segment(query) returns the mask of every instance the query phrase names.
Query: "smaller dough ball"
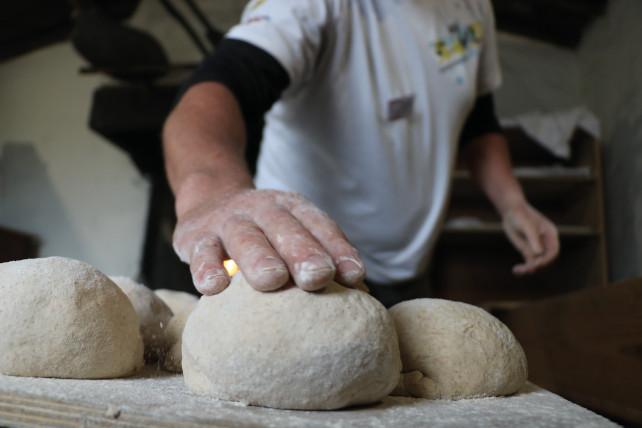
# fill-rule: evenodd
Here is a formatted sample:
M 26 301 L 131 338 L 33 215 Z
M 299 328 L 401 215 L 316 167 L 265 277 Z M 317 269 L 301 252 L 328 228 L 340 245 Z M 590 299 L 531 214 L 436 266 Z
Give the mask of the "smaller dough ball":
M 184 328 L 191 311 L 187 310 L 172 317 L 168 325 L 166 332 L 166 336 L 170 347 L 163 360 L 163 368 L 169 371 L 178 373 L 182 373 L 182 336 Z
M 184 312 L 191 312 L 195 307 L 198 302 L 198 297 L 192 294 L 186 292 L 167 289 L 159 289 L 154 291 L 157 296 L 170 308 L 174 315 Z
M 195 308 L 198 302 L 198 298 L 195 295 L 185 292 L 167 289 L 160 289 L 154 291 L 158 297 L 162 299 L 170 308 L 174 314 L 169 323 L 165 333 L 167 342 L 169 349 L 163 359 L 163 369 L 170 371 L 180 373 L 182 372 L 182 335 L 185 324 L 189 315 Z
M 75 260 L 58 257 L 0 263 L 0 373 L 19 376 L 89 379 L 122 377 L 130 375 L 143 366 L 143 345 L 140 334 L 136 312 L 123 292 L 103 274 L 88 264 Z
M 482 309 L 468 304 L 437 299 L 417 299 L 397 304 L 390 309 L 397 330 L 403 366 L 402 380 L 393 394 L 432 399 L 458 399 L 509 395 L 518 391 L 526 381 L 528 375 L 526 358 L 522 348 L 508 328 L 497 319 Z
M 165 331 L 173 314 L 170 308 L 151 290 L 145 286 L 127 277 L 117 276 L 113 276 L 109 278 L 119 286 L 129 299 L 138 315 L 141 333 L 143 338 L 145 359 L 148 362 L 154 362 L 161 358 L 165 353 L 169 346 L 165 336 Z

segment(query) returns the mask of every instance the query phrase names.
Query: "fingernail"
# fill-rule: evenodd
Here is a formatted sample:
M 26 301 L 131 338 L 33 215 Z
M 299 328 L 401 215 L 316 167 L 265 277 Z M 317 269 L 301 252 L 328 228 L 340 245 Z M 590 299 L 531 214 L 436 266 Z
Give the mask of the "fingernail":
M 268 257 L 261 260 L 255 265 L 254 269 L 249 269 L 245 272 L 244 272 L 246 280 L 255 288 L 259 290 L 266 291 L 275 290 L 282 287 L 289 280 L 289 271 L 283 262 L 273 257 Z
M 365 274 L 365 270 L 362 264 L 355 259 L 351 257 L 344 257 L 339 259 L 339 263 L 337 269 L 342 280 L 352 284 L 362 281 Z
M 229 283 L 230 279 L 226 271 L 222 270 L 214 270 L 216 271 L 211 271 L 205 274 L 203 281 L 198 285 L 199 290 L 205 294 L 213 294 L 222 291 Z
M 259 264 L 257 268 L 261 273 L 276 273 L 287 272 L 287 267 L 283 263 L 279 262 L 275 262 L 269 259 L 264 262 Z
M 335 268 L 330 258 L 322 256 L 313 256 L 302 262 L 297 264 L 296 264 L 294 268 L 298 285 L 316 285 L 317 283 L 329 281 L 334 277 L 335 272 Z

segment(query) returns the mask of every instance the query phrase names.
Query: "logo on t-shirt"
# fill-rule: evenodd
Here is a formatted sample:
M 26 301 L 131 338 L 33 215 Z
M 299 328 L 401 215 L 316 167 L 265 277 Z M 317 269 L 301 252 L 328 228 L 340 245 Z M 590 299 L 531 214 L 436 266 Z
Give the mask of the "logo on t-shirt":
M 457 23 L 453 24 L 448 27 L 448 34 L 440 38 L 433 43 L 434 52 L 437 58 L 441 71 L 445 71 L 458 64 L 466 61 L 479 54 L 479 50 L 483 39 L 483 27 L 481 22 L 477 21 L 468 25 L 464 25 Z

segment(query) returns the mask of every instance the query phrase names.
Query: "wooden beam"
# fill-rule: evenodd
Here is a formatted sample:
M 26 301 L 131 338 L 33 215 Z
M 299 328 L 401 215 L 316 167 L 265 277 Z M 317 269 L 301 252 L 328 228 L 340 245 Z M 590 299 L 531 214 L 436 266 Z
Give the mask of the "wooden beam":
M 525 304 L 515 309 L 510 309 L 498 315 L 509 326 L 523 346 L 528 358 L 531 381 L 586 407 L 626 422 L 642 424 L 642 279 L 632 279 L 617 284 L 586 289 L 558 297 Z

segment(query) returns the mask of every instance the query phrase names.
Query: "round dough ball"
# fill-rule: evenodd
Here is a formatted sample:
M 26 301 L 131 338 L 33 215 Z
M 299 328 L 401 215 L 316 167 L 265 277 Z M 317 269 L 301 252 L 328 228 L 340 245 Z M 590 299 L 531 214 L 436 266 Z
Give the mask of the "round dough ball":
M 167 289 L 158 289 L 153 292 L 170 308 L 174 315 L 184 312 L 191 312 L 195 307 L 198 302 L 198 297 L 192 294 L 185 292 Z
M 235 275 L 230 286 L 219 295 L 202 297 L 189 318 L 183 334 L 183 371 L 187 386 L 194 392 L 216 398 L 275 408 L 322 410 L 376 402 L 389 394 L 398 382 L 401 366 L 397 339 L 392 320 L 383 306 L 366 293 L 331 283 L 321 292 L 311 293 L 292 287 L 275 292 L 265 293 L 254 290 L 239 273 Z
M 482 309 L 468 304 L 437 299 L 416 299 L 397 304 L 390 309 L 397 330 L 403 365 L 402 381 L 394 394 L 433 399 L 457 399 L 508 395 L 516 392 L 524 385 L 528 375 L 526 358 L 522 348 L 508 328 L 497 319 Z
M 0 263 L 0 325 L 2 329 L 0 336 L 0 373 L 18 376 L 91 379 L 120 377 L 132 374 L 143 365 L 143 345 L 138 326 L 138 318 L 131 304 L 123 292 L 103 274 L 88 264 L 79 261 L 57 257 Z
M 163 360 L 163 368 L 169 371 L 178 373 L 182 373 L 182 336 L 184 328 L 191 311 L 187 310 L 172 316 L 166 331 L 166 337 L 170 347 Z
M 149 362 L 155 362 L 164 355 L 169 346 L 165 335 L 165 331 L 173 314 L 171 310 L 152 290 L 128 277 L 113 276 L 109 278 L 117 284 L 130 300 L 139 318 L 140 330 L 143 338 L 145 359 Z

